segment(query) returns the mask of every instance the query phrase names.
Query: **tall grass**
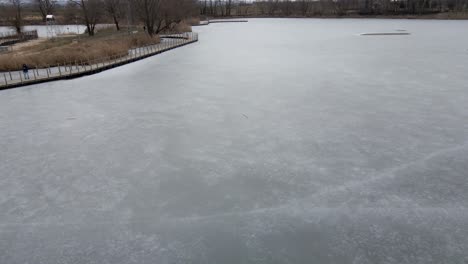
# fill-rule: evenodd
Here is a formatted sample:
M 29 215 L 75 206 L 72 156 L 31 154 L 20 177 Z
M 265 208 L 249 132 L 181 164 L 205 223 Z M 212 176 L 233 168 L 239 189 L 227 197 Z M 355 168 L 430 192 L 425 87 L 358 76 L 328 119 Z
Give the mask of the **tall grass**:
M 62 65 L 67 64 L 81 63 L 85 64 L 88 61 L 96 59 L 103 59 L 109 57 L 123 56 L 127 55 L 129 49 L 152 44 L 156 44 L 160 42 L 159 37 L 155 36 L 152 38 L 143 33 L 135 34 L 123 34 L 100 37 L 89 37 L 76 41 L 69 38 L 61 38 L 54 40 L 49 40 L 34 46 L 26 47 L 17 51 L 12 52 L 0 55 L 0 71 L 19 70 L 24 63 L 31 67 L 45 67 L 60 64 Z

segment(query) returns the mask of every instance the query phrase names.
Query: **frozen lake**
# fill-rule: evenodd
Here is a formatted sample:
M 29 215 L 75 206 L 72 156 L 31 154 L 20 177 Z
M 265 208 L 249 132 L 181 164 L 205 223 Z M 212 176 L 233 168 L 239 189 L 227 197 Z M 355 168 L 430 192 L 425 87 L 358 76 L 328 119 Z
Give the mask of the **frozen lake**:
M 200 35 L 201 42 L 93 76 L 15 89 L 0 92 L 0 264 L 40 263 L 54 264 L 73 263 L 125 264 L 132 263 L 305 263 L 466 263 L 468 255 L 468 21 L 312 19 L 257 19 L 246 23 L 218 24 L 194 28 Z M 412 34 L 408 36 L 358 36 L 366 32 L 392 32 L 402 29 Z

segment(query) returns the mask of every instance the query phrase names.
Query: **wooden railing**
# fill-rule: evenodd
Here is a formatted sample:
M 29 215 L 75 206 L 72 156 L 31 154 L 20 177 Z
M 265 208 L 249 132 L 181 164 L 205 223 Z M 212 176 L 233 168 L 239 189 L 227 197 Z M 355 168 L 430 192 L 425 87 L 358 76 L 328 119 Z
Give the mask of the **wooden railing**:
M 21 42 L 27 41 L 32 39 L 36 39 L 38 38 L 38 34 L 37 30 L 32 30 L 34 31 L 27 31 L 20 33 L 12 32 L 0 33 L 0 46 L 6 46 L 15 44 Z

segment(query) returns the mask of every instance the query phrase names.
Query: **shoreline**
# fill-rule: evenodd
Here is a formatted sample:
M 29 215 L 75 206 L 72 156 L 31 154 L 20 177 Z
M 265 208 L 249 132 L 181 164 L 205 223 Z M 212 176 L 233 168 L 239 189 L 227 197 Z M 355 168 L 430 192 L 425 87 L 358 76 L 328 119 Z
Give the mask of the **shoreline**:
M 60 65 L 53 70 L 45 68 L 37 69 L 30 69 L 29 75 L 31 79 L 25 80 L 22 76 L 22 71 L 17 71 L 13 72 L 19 78 L 11 79 L 11 72 L 0 72 L 0 91 L 37 84 L 55 81 L 72 79 L 95 74 L 141 60 L 175 49 L 198 42 L 198 33 L 186 33 L 181 35 L 188 35 L 178 37 L 174 36 L 171 38 L 173 41 L 169 43 L 163 43 L 141 47 L 129 51 L 129 54 L 125 57 L 116 57 L 112 59 L 103 61 L 97 61 L 91 64 L 83 65 Z M 41 71 L 41 75 L 37 74 Z
M 273 18 L 286 19 L 290 18 L 293 19 L 394 19 L 417 20 L 468 20 L 468 12 L 462 12 L 458 13 L 452 12 L 443 12 L 441 13 L 428 14 L 418 15 L 364 15 L 354 14 L 338 16 L 339 15 L 322 15 L 300 16 L 267 16 L 269 15 L 261 16 L 257 15 L 247 16 L 240 16 L 218 17 L 207 17 L 206 20 L 231 19 L 258 19 L 262 18 L 275 19 Z
M 272 19 L 276 18 L 285 19 L 289 18 L 294 19 L 348 19 L 393 19 L 436 20 L 468 20 L 468 12 L 441 12 L 441 13 L 414 15 L 363 15 L 355 14 L 338 16 L 340 15 L 321 15 L 299 16 L 284 16 L 280 15 L 276 16 L 247 15 L 235 16 L 213 17 L 209 17 L 209 20 L 214 20 L 247 19 L 268 18 Z M 47 26 L 44 22 L 40 21 L 25 21 L 24 26 Z M 75 25 L 73 22 L 68 23 L 66 22 L 59 22 L 54 25 L 60 26 Z M 12 25 L 0 20 L 0 27 L 12 27 Z M 103 23 L 106 25 L 112 25 L 114 24 L 108 23 Z M 204 19 L 199 19 L 202 21 Z

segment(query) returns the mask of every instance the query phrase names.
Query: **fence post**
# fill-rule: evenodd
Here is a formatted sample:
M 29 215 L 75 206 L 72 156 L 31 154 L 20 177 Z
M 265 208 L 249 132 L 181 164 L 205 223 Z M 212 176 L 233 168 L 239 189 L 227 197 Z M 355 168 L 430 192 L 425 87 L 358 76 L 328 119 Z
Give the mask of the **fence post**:
M 12 81 L 13 80 L 12 77 L 11 71 L 9 71 L 10 80 Z
M 50 71 L 50 64 L 46 69 L 47 74 L 47 78 L 50 78 L 50 73 L 49 75 Z
M 8 85 L 7 79 L 5 73 L 4 72 L 3 77 L 4 75 L 5 85 Z
M 36 74 L 37 73 L 33 70 L 35 69 L 32 70 L 34 77 L 35 81 L 37 79 Z
M 20 71 L 19 74 L 21 83 L 23 83 L 22 73 Z
M 61 67 L 60 69 L 60 64 L 58 64 L 59 75 L 62 76 Z

